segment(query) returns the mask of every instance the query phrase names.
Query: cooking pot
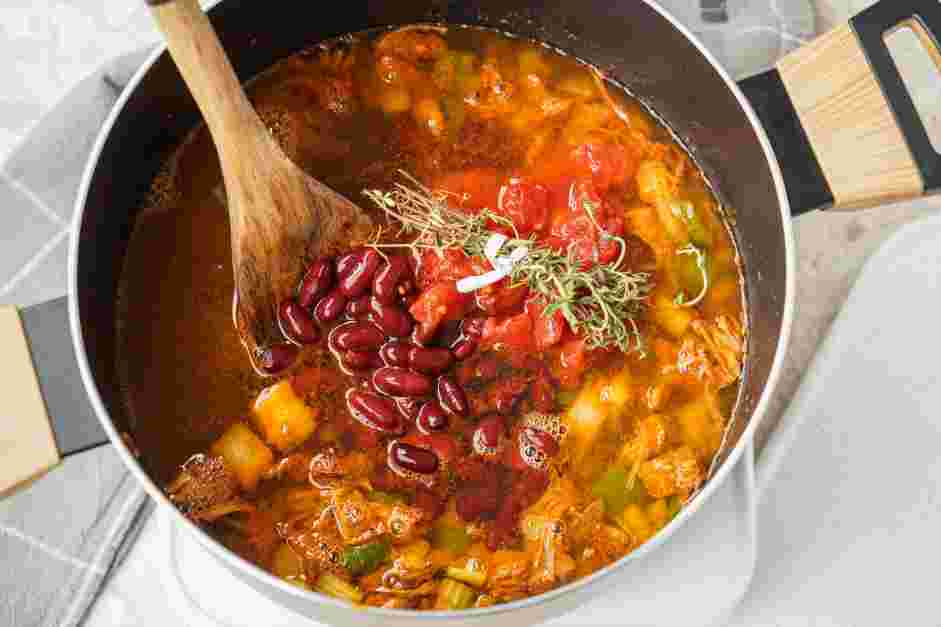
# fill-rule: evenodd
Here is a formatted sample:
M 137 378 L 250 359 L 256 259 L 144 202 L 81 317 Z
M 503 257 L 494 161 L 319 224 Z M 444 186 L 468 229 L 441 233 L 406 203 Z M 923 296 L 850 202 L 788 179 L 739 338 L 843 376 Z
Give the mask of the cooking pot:
M 698 40 L 677 21 L 650 1 L 408 0 L 385 2 L 350 0 L 330 5 L 329 12 L 311 2 L 224 0 L 209 12 L 239 76 L 245 81 L 285 57 L 319 41 L 353 31 L 421 22 L 440 22 L 489 26 L 553 44 L 603 69 L 661 115 L 695 157 L 728 210 L 744 268 L 749 341 L 741 393 L 722 458 L 709 482 L 665 529 L 633 553 L 599 572 L 538 596 L 495 607 L 454 612 L 420 612 L 385 609 L 353 609 L 339 601 L 294 587 L 236 556 L 181 516 L 149 477 L 121 433 L 131 432 L 115 367 L 115 301 L 118 282 L 137 211 L 164 157 L 199 120 L 197 110 L 166 51 L 157 50 L 131 81 L 102 130 L 92 154 L 78 198 L 69 263 L 69 298 L 24 310 L 0 309 L 0 340 L 7 349 L 7 424 L 0 435 L 0 491 L 10 491 L 55 465 L 61 457 L 110 440 L 137 480 L 226 567 L 264 595 L 310 617 L 336 624 L 400 624 L 444 620 L 457 624 L 524 624 L 559 615 L 623 581 L 623 565 L 655 550 L 692 516 L 727 477 L 762 421 L 785 359 L 793 311 L 795 263 L 790 217 L 813 209 L 854 208 L 937 192 L 941 189 L 941 163 L 884 42 L 885 33 L 908 25 L 940 61 L 941 5 L 937 0 L 884 0 L 783 59 L 773 69 L 736 84 Z M 64 355 L 70 333 L 75 355 Z

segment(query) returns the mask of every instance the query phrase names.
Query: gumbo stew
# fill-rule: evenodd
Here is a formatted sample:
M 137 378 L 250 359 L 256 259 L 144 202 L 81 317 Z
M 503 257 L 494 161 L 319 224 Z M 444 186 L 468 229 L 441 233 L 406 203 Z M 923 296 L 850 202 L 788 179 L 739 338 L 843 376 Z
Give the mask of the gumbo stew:
M 279 307 L 285 342 L 267 349 L 264 374 L 253 372 L 232 327 L 228 235 L 218 166 L 205 129 L 197 129 L 168 162 L 133 233 L 120 299 L 121 339 L 117 357 L 133 422 L 129 436 L 174 503 L 232 550 L 295 585 L 364 605 L 420 609 L 458 609 L 502 603 L 546 591 L 602 568 L 637 548 L 671 520 L 708 476 L 728 425 L 744 358 L 745 337 L 738 257 L 714 196 L 688 154 L 643 106 L 584 64 L 534 43 L 479 29 L 417 27 L 351 36 L 284 60 L 250 86 L 254 104 L 291 159 L 371 212 L 382 229 L 331 256 L 303 261 L 296 298 Z

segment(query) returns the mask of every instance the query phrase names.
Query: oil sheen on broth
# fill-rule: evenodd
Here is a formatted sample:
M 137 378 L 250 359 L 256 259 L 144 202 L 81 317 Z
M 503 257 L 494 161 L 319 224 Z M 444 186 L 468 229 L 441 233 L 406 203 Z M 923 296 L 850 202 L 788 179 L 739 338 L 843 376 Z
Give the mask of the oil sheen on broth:
M 338 335 L 377 320 L 375 297 L 331 320 L 320 321 L 325 335 L 340 324 L 332 348 L 325 339 L 303 347 L 300 363 L 277 379 L 257 376 L 233 330 L 229 235 L 218 161 L 205 128 L 196 128 L 169 160 L 134 228 L 121 282 L 117 361 L 131 418 L 130 432 L 147 468 L 183 510 L 238 553 L 298 585 L 361 604 L 418 609 L 457 609 L 506 602 L 556 587 L 610 563 L 641 545 L 669 521 L 706 478 L 725 431 L 737 391 L 746 346 L 737 255 L 713 196 L 690 157 L 641 105 L 577 61 L 534 44 L 479 29 L 453 28 L 356 35 L 294 55 L 257 78 L 248 90 L 255 106 L 290 158 L 314 176 L 358 203 L 386 227 L 373 242 L 350 242 L 357 254 L 406 255 L 410 264 L 390 306 L 409 313 L 406 322 L 428 347 L 393 355 L 394 327 L 380 321 L 384 346 L 336 347 Z M 455 280 L 492 269 L 461 251 L 398 248 L 415 240 L 375 202 L 404 181 L 430 207 L 441 201 L 464 216 L 494 215 L 489 227 L 563 255 L 570 276 L 588 277 L 592 267 L 612 267 L 611 281 L 631 288 L 631 324 L 611 327 L 599 291 L 572 310 L 581 321 L 576 329 L 533 278 L 512 284 L 506 279 L 465 298 L 452 289 Z M 447 363 L 427 370 L 428 349 L 446 353 Z M 391 405 L 396 424 L 375 424 Z

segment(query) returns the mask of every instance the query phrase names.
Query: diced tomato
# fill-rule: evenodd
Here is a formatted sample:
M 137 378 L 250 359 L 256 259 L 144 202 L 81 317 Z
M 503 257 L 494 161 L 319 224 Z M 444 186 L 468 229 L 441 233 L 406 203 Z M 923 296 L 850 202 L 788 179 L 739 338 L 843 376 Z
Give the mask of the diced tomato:
M 454 281 L 486 271 L 482 263 L 471 258 L 462 251 L 454 249 L 444 249 L 440 255 L 434 250 L 424 250 L 420 255 L 420 261 L 416 273 L 418 287 L 423 290 L 436 283 L 448 281 Z
M 560 251 L 567 251 L 571 249 L 574 255 L 584 266 L 613 262 L 620 253 L 620 246 L 613 236 L 622 236 L 624 231 L 624 220 L 609 208 L 604 202 L 591 181 L 582 180 L 573 182 L 569 185 L 567 202 L 565 210 L 556 210 L 553 215 L 550 236 L 547 240 L 550 246 Z
M 409 310 L 413 318 L 420 323 L 424 337 L 431 337 L 442 321 L 461 320 L 472 301 L 469 295 L 458 292 L 455 281 L 441 281 L 423 291 Z
M 519 313 L 523 308 L 523 304 L 529 292 L 528 287 L 523 284 L 511 285 L 510 279 L 506 278 L 496 283 L 476 291 L 475 296 L 479 307 L 490 316 L 494 316 Z
M 546 228 L 549 214 L 549 191 L 546 186 L 536 183 L 530 182 L 518 177 L 513 177 L 500 188 L 496 209 L 497 213 L 510 219 L 521 234 L 526 235 L 530 233 L 542 231 Z
M 453 193 L 455 196 L 448 200 L 452 205 L 472 212 L 476 212 L 486 207 L 493 209 L 497 206 L 497 199 L 500 188 L 499 174 L 496 169 L 488 168 L 474 168 L 445 175 L 433 184 L 433 188 Z
M 578 338 L 565 341 L 561 345 L 561 349 L 558 356 L 558 369 L 557 374 L 563 387 L 572 387 L 578 384 L 582 374 L 587 366 L 587 350 L 584 339 Z
M 532 349 L 532 320 L 527 312 L 516 315 L 502 318 L 488 318 L 485 324 L 481 342 L 482 348 L 491 348 L 498 344 L 503 344 L 512 349 L 523 350 Z
M 545 304 L 538 300 L 532 299 L 526 303 L 526 309 L 532 320 L 533 327 L 532 332 L 533 343 L 537 351 L 542 351 L 560 342 L 565 328 L 565 321 L 561 311 L 557 310 L 548 316 L 544 315 Z
M 637 150 L 630 151 L 619 144 L 595 143 L 588 143 L 578 146 L 572 153 L 572 158 L 577 176 L 590 178 L 598 190 L 604 191 L 613 186 L 622 184 L 634 178 L 641 156 Z

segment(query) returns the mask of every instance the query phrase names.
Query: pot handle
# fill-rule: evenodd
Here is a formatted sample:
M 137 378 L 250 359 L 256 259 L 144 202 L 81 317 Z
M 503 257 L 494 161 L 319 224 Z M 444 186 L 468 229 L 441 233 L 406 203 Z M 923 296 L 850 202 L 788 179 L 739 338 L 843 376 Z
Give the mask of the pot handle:
M 3 417 L 4 425 L 0 432 L 0 495 L 4 495 L 40 476 L 60 462 L 62 458 L 105 443 L 108 438 L 87 399 L 82 383 L 69 332 L 67 299 L 64 297 L 18 311 L 13 307 L 0 307 L 0 344 L 5 348 L 5 362 L 1 370 L 4 378 Z
M 798 214 L 817 208 L 851 209 L 941 192 L 941 156 L 934 148 L 886 45 L 884 36 L 898 28 L 909 27 L 916 33 L 941 70 L 941 4 L 936 0 L 883 0 L 820 37 L 780 59 L 775 68 L 739 82 L 767 132 L 782 168 L 792 212 Z

